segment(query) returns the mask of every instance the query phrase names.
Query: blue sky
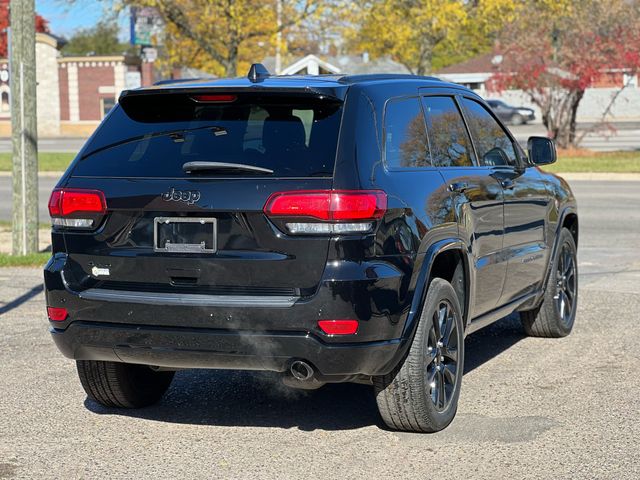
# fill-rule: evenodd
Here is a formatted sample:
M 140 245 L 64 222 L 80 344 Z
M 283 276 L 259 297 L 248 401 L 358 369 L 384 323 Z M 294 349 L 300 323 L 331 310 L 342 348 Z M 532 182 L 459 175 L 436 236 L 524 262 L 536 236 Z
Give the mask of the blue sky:
M 76 0 L 73 2 L 62 0 L 36 0 L 36 11 L 42 16 L 49 21 L 49 26 L 52 33 L 61 36 L 70 37 L 76 29 L 91 27 L 102 17 L 104 12 L 112 5 L 110 1 L 106 0 L 101 1 L 97 0 Z M 122 14 L 119 22 L 121 26 L 121 39 L 128 42 L 128 19 Z

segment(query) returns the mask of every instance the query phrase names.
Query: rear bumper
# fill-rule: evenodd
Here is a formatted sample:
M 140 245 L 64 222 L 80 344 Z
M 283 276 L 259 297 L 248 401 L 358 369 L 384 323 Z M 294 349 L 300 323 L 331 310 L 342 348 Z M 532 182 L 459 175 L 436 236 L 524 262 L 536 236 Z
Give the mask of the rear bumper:
M 50 322 L 53 339 L 63 354 L 71 359 L 115 361 L 171 368 L 212 368 L 285 371 L 294 359 L 306 360 L 316 368 L 318 379 L 341 381 L 349 376 L 386 374 L 395 366 L 403 354 L 403 329 L 412 292 L 402 290 L 403 273 L 388 262 L 345 262 L 337 268 L 328 267 L 316 294 L 308 298 L 153 294 L 92 289 L 74 292 L 64 280 L 66 254 L 56 254 L 45 268 L 45 290 L 48 306 L 67 308 L 70 316 L 63 322 Z M 356 335 L 328 336 L 318 328 L 317 321 L 323 319 L 357 319 L 360 326 Z
M 73 322 L 66 330 L 51 329 L 52 336 L 58 348 L 65 356 L 73 359 L 111 361 L 143 364 L 171 368 L 202 368 L 286 371 L 293 360 L 300 359 L 312 364 L 317 371 L 316 379 L 324 381 L 339 380 L 352 376 L 385 374 L 391 368 L 400 344 L 398 340 L 333 345 L 325 343 L 314 336 L 290 333 L 234 332 L 221 330 L 160 327 L 143 327 L 130 325 L 86 322 Z

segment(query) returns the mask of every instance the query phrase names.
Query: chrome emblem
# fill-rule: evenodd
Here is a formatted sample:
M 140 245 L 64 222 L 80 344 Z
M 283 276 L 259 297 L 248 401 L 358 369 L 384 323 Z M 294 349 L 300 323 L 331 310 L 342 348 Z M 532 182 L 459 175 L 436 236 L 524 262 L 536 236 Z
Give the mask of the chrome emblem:
M 177 190 L 172 187 L 169 191 L 162 194 L 161 198 L 166 201 L 179 201 L 187 203 L 188 205 L 192 205 L 196 203 L 201 197 L 200 191 L 194 190 L 184 190 L 186 191 Z

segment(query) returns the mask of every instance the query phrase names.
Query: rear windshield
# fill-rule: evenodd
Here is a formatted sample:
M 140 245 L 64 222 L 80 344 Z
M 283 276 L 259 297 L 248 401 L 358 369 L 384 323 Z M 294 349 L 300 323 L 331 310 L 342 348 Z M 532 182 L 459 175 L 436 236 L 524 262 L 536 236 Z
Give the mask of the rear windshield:
M 286 177 L 332 176 L 334 167 L 342 107 L 340 102 L 307 97 L 298 98 L 263 95 L 245 95 L 203 96 L 184 94 L 126 96 L 100 127 L 85 149 L 73 172 L 74 176 L 143 177 L 159 177 L 264 175 Z M 273 170 L 273 174 L 262 171 L 240 170 L 201 170 L 189 173 L 184 172 L 183 165 L 188 162 L 214 162 L 249 165 Z

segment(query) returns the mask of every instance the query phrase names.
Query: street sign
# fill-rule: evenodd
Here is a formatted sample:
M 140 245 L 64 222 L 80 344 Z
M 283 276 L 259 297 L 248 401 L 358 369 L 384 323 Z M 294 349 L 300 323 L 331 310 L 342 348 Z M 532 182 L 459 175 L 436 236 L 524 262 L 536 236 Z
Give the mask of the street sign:
M 153 46 L 157 46 L 162 45 L 164 34 L 164 23 L 158 11 L 154 7 L 131 8 L 130 27 L 130 42 L 132 45 Z

